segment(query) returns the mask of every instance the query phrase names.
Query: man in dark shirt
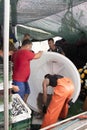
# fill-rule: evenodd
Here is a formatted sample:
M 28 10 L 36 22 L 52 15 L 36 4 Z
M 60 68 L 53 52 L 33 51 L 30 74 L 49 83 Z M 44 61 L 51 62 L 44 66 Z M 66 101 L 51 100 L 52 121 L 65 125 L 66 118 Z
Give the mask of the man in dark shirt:
M 43 128 L 47 126 L 52 125 L 52 124 L 57 122 L 60 119 L 65 119 L 67 117 L 68 113 L 69 103 L 74 92 L 74 86 L 73 81 L 69 78 L 65 77 L 61 75 L 55 75 L 57 74 L 52 75 L 50 74 L 46 74 L 44 77 L 42 85 L 43 89 L 43 112 L 45 113 L 42 124 L 41 128 Z M 53 88 L 53 94 L 49 105 L 46 111 L 47 97 L 47 89 L 49 86 Z M 48 129 L 46 130 L 50 130 L 52 129 Z
M 65 55 L 65 54 L 62 49 L 62 48 L 58 46 L 58 47 L 55 45 L 54 40 L 55 39 L 52 38 L 48 39 L 48 43 L 49 47 L 48 51 L 53 52 L 55 52 Z

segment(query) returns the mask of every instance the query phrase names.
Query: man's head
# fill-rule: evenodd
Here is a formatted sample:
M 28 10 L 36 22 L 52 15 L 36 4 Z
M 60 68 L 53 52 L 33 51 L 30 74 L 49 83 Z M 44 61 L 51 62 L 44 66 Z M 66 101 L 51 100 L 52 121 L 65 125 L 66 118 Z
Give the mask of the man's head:
M 16 50 L 16 49 L 13 42 L 9 41 L 9 55 L 12 55 Z
M 22 43 L 22 48 L 24 48 L 30 50 L 31 50 L 32 46 L 32 42 L 31 41 L 27 39 L 28 40 L 24 40 Z
M 49 79 L 49 82 L 46 84 L 49 86 L 55 87 L 57 84 L 57 80 L 63 78 L 63 76 L 55 74 L 51 75 L 53 74 L 46 74 L 44 77 L 44 79 Z
M 48 40 L 48 44 L 51 50 L 52 49 L 53 51 L 55 44 L 54 43 L 54 39 L 53 38 L 49 38 Z
M 55 87 L 57 84 L 57 78 L 55 78 L 55 75 L 47 74 L 43 77 L 46 79 L 48 79 L 47 84 L 47 86 L 50 86 Z
M 26 39 L 30 40 L 30 34 L 26 33 L 25 35 L 24 33 L 24 37 L 23 40 L 28 40 Z

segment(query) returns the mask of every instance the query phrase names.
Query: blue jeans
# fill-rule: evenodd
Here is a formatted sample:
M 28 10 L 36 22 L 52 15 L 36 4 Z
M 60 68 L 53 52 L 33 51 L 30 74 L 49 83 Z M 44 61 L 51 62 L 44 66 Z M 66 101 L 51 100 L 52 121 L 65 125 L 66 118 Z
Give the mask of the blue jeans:
M 17 92 L 13 92 L 14 94 L 17 93 L 21 96 L 22 100 L 23 99 L 25 94 L 30 94 L 30 90 L 29 85 L 27 82 L 23 82 L 13 81 L 13 83 L 11 84 L 16 85 L 19 87 L 19 91 Z

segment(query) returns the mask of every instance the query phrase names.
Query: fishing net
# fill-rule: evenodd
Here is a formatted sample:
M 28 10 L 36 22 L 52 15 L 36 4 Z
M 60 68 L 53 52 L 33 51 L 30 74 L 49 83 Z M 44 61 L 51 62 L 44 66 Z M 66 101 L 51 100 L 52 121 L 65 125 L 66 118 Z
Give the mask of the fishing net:
M 87 21 L 86 23 L 87 15 L 87 0 L 33 0 L 14 0 L 16 1 L 11 0 L 11 4 L 10 9 L 11 7 L 10 15 L 11 13 L 10 23 L 15 26 L 15 25 L 20 24 L 25 25 L 26 27 L 22 27 L 16 26 L 18 27 L 17 32 L 18 39 L 20 40 L 23 34 L 26 32 L 30 33 L 32 39 L 42 41 L 40 40 L 44 40 L 50 37 L 59 36 L 63 37 L 64 38 L 70 43 L 75 43 L 78 39 L 85 38 L 86 40 L 87 36 Z M 3 0 L 0 0 L 0 22 L 2 25 L 3 21 Z M 42 29 L 42 33 L 41 31 Z M 27 26 L 27 29 L 26 28 Z

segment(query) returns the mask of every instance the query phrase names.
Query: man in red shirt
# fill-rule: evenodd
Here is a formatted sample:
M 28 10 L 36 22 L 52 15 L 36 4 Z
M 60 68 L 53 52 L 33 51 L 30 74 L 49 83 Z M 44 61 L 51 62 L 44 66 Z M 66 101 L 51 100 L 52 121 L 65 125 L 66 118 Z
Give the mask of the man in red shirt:
M 19 90 L 19 91 L 15 93 L 18 93 L 21 97 L 25 102 L 26 102 L 30 92 L 29 86 L 27 81 L 30 75 L 30 61 L 33 59 L 37 59 L 41 57 L 42 53 L 42 51 L 41 51 L 37 53 L 36 54 L 31 51 L 32 46 L 32 42 L 31 41 L 27 39 L 28 40 L 24 40 L 22 44 L 22 46 L 19 50 L 14 53 L 12 57 L 13 67 L 13 77 L 12 75 L 13 81 L 13 85 L 14 85 L 18 86 Z

